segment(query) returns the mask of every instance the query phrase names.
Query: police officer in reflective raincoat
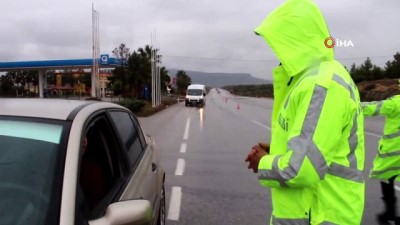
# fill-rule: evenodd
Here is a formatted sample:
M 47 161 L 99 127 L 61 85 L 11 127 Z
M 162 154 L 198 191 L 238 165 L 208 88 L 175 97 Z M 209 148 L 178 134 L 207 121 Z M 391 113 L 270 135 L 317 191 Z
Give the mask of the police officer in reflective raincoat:
M 362 103 L 364 116 L 383 116 L 385 120 L 383 135 L 379 141 L 378 151 L 373 162 L 373 166 L 370 175 L 371 178 L 375 178 L 381 180 L 381 188 L 383 197 L 382 198 L 385 205 L 385 211 L 377 216 L 378 222 L 381 224 L 388 224 L 389 220 L 396 222 L 396 225 L 400 225 L 400 218 L 396 216 L 396 199 L 394 185 L 394 181 L 400 179 L 399 175 L 400 173 L 400 95 L 396 95 L 383 101 L 365 102 Z
M 272 12 L 255 31 L 258 35 L 262 36 L 282 64 L 273 70 L 274 102 L 273 106 L 271 140 L 270 146 L 254 145 L 246 159 L 249 163 L 249 167 L 259 174 L 259 181 L 262 186 L 271 188 L 273 210 L 270 224 L 283 225 L 333 224 L 348 225 L 361 225 L 364 206 L 365 184 L 363 175 L 365 151 L 364 142 L 364 120 L 357 87 L 344 67 L 334 59 L 334 53 L 330 42 L 331 38 L 323 17 L 318 7 L 311 0 L 288 0 Z

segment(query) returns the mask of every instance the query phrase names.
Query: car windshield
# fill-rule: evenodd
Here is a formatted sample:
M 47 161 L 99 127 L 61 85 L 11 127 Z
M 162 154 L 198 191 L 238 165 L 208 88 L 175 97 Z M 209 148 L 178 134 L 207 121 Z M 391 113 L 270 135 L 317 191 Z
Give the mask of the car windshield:
M 187 91 L 188 95 L 190 95 L 198 96 L 202 95 L 202 90 L 200 89 L 188 89 L 188 93 Z
M 0 219 L 0 224 L 56 224 L 59 212 L 59 208 L 61 189 L 60 173 L 63 164 L 57 162 L 63 154 L 60 154 L 60 149 L 63 131 L 65 127 L 62 123 L 58 124 L 53 122 L 49 123 L 29 119 L 29 121 L 23 120 L 17 120 L 0 117 L 0 210 L 1 214 Z

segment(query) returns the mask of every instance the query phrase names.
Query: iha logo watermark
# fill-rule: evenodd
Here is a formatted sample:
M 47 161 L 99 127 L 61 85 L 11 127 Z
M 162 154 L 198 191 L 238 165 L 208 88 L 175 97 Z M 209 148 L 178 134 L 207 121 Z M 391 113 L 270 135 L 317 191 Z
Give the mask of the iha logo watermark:
M 354 45 L 352 41 L 350 40 L 343 40 L 336 38 L 336 39 L 332 37 L 329 37 L 324 40 L 324 44 L 327 48 L 342 47 L 354 47 Z

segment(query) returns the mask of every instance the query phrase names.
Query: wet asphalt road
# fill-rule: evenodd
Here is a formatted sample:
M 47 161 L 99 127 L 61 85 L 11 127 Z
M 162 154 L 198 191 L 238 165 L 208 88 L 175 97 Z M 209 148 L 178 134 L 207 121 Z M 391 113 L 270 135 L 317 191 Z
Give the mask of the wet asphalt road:
M 146 133 L 150 134 L 155 140 L 161 156 L 161 163 L 166 172 L 167 216 L 167 225 L 174 225 L 182 224 L 189 225 L 247 225 L 269 224 L 271 210 L 269 189 L 260 187 L 257 180 L 257 175 L 248 170 L 244 159 L 252 146 L 259 141 L 269 142 L 270 134 L 270 119 L 273 101 L 269 99 L 240 97 L 231 95 L 222 89 L 220 94 L 214 89 L 208 94 L 205 108 L 185 107 L 183 102 L 177 104 L 150 117 L 139 119 Z M 379 182 L 375 180 L 367 180 L 366 203 L 364 213 L 363 224 L 376 224 L 375 215 L 383 209 L 380 197 L 380 189 Z M 383 118 L 367 118 L 365 124 L 367 153 L 366 174 L 367 176 L 376 150 L 383 123 Z

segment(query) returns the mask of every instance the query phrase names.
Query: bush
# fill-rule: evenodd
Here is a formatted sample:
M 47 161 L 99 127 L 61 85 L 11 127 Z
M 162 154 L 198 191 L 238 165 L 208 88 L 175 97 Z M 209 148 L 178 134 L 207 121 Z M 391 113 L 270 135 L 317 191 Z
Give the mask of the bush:
M 366 91 L 372 90 L 375 89 L 376 85 L 373 83 L 366 85 L 364 89 Z
M 118 104 L 129 109 L 130 110 L 134 113 L 136 113 L 142 111 L 145 105 L 145 102 L 141 100 L 133 99 L 125 99 L 119 102 L 118 103 Z
M 169 106 L 174 104 L 177 103 L 177 98 L 175 97 L 170 96 L 168 97 L 163 97 L 161 103 L 165 106 Z
M 141 117 L 147 117 L 152 115 L 164 109 L 166 107 L 162 104 L 156 107 L 152 107 L 152 105 L 151 103 L 147 103 L 143 109 L 139 112 L 135 113 L 136 116 Z

